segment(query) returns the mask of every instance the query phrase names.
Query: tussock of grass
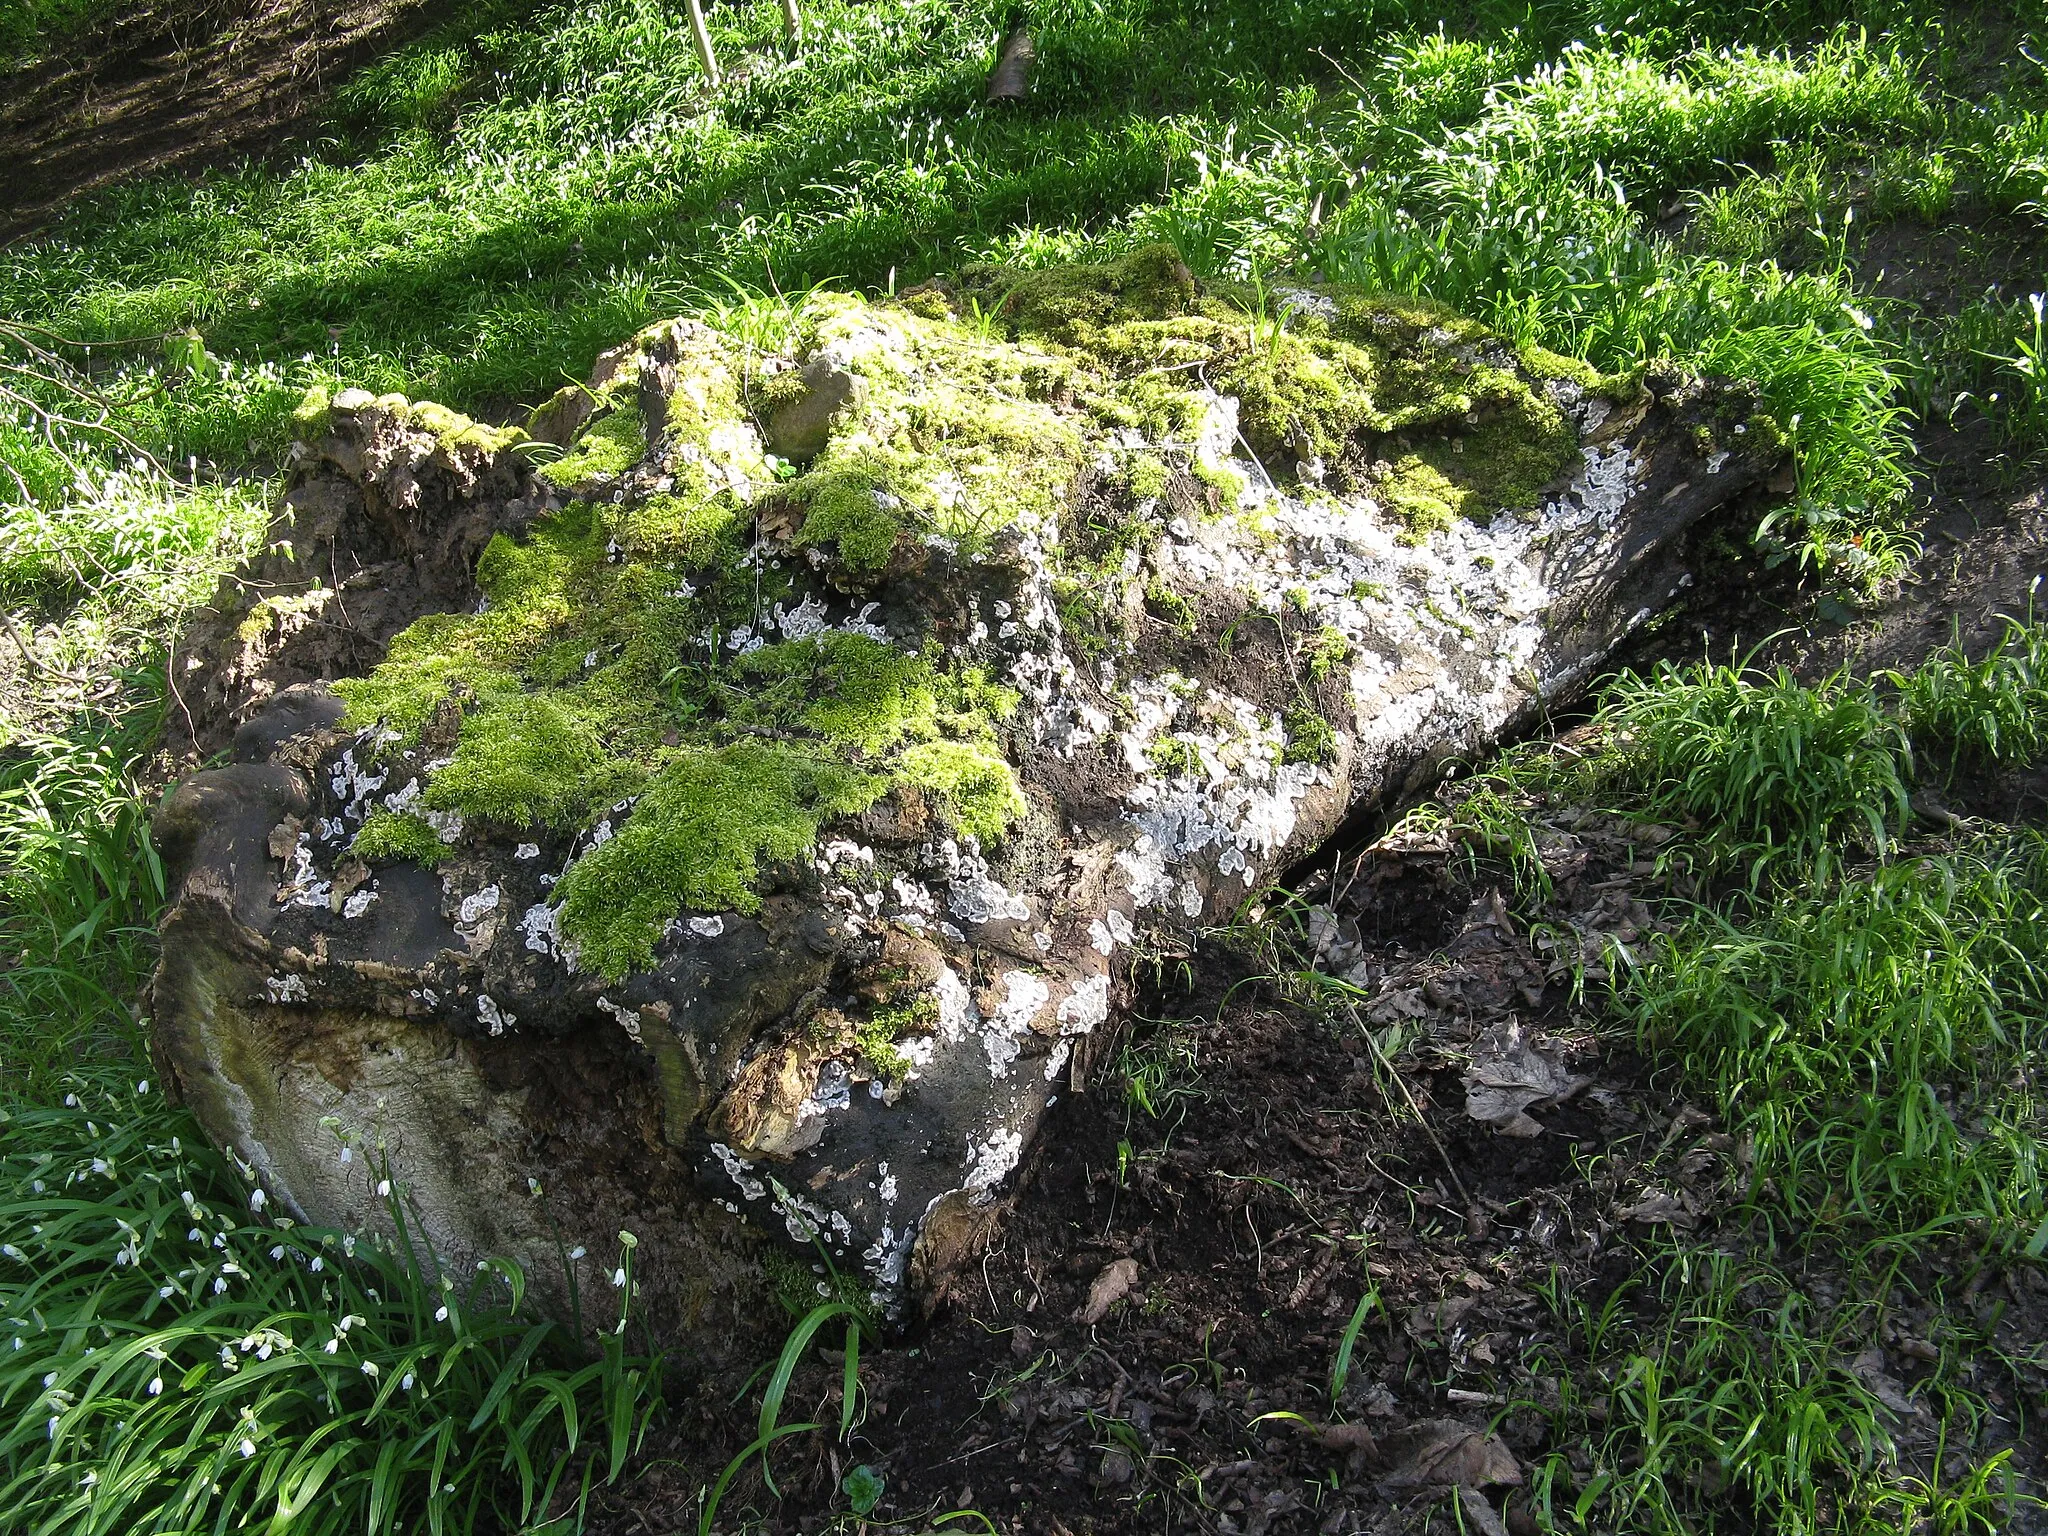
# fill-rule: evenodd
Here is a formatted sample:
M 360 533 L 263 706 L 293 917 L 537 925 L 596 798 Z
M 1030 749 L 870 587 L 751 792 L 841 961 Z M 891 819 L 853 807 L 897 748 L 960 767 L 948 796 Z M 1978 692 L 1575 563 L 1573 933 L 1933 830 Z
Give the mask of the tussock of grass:
M 1753 1179 L 1774 1185 L 1772 1203 L 1799 1229 L 1827 1229 L 1847 1220 L 1888 1235 L 1967 1225 L 2009 1251 L 2048 1231 L 2040 1160 L 2045 1119 L 2030 1072 L 2048 1010 L 2048 848 L 2026 834 L 1881 866 L 1865 876 L 1784 896 L 1767 915 L 1741 922 L 1710 911 L 1658 946 L 1622 988 L 1622 1009 L 1644 1041 L 1712 1094 L 1731 1132 L 1748 1141 Z
M 1615 731 L 1608 771 L 1652 813 L 1683 819 L 1701 831 L 1703 842 L 1748 865 L 1754 882 L 1778 860 L 1826 870 L 1839 844 L 1861 842 L 1882 853 L 1906 823 L 1912 756 L 1906 732 L 1885 713 L 1873 689 L 1840 672 L 1811 687 L 1798 682 L 1782 667 L 1760 678 L 1739 665 L 1679 669 L 1666 664 L 1648 678 L 1626 673 L 1606 693 L 1602 719 Z
M 1915 737 L 1944 747 L 1969 760 L 2004 764 L 2028 762 L 2048 750 L 2048 626 L 2009 619 L 1998 645 L 1974 662 L 1957 646 L 1941 647 L 1905 676 L 1893 678 L 1899 690 L 1899 709 Z

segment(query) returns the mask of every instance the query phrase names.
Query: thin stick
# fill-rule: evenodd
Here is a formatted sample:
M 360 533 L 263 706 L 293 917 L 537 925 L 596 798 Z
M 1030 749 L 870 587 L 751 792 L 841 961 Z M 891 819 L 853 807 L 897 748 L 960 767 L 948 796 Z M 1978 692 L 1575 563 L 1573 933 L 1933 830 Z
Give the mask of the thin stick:
M 710 87 L 715 90 L 721 85 L 722 77 L 718 66 L 703 10 L 701 0 L 687 0 L 687 6 L 694 41 Z
M 1376 1057 L 1396 1084 L 1420 1124 L 1438 1152 L 1453 1185 L 1457 1190 L 1468 1211 L 1474 1209 L 1472 1198 L 1462 1182 L 1445 1145 L 1428 1121 L 1403 1077 L 1386 1055 L 1376 1038 L 1360 1016 L 1355 1004 L 1346 998 L 1344 1006 Z
M 27 640 L 10 615 L 4 610 L 0 610 L 0 621 L 29 665 L 46 675 L 78 685 L 89 686 L 92 680 L 87 677 L 67 672 L 45 661 L 32 649 Z
M 803 25 L 800 13 L 798 0 L 782 0 L 782 9 L 785 27 L 786 40 L 792 49 L 800 47 L 803 40 Z

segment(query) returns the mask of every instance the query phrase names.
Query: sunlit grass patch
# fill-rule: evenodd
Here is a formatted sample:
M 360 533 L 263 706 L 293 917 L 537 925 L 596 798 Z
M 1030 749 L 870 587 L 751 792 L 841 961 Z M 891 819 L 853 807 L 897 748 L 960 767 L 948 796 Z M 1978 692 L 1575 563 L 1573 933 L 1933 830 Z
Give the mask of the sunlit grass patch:
M 130 1067 L 72 1073 L 61 1104 L 0 1104 L 0 1473 L 12 1530 L 35 1536 L 88 1531 L 173 1532 L 270 1524 L 297 1533 L 468 1530 L 491 1518 L 520 1526 L 580 1502 L 591 1481 L 616 1477 L 644 1428 L 652 1399 L 652 1367 L 623 1348 L 625 1293 L 602 1282 L 613 1256 L 569 1260 L 622 1319 L 586 1364 L 583 1342 L 561 1325 L 523 1315 L 524 1276 L 502 1261 L 465 1276 L 440 1274 L 405 1222 L 404 1190 L 382 1185 L 399 1239 L 383 1242 L 298 1226 L 271 1208 L 260 1185 L 207 1145 L 201 1132 Z M 590 1458 L 580 1486 L 571 1457 L 581 1448 Z M 630 1251 L 617 1261 L 630 1285 Z

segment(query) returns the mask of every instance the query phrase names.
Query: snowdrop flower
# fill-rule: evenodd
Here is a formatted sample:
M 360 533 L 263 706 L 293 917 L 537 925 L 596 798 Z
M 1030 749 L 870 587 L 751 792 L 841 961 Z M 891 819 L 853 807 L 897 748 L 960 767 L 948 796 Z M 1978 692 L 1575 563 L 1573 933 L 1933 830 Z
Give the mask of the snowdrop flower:
M 147 1094 L 150 1086 L 149 1080 L 145 1079 L 138 1082 L 135 1090 L 138 1096 Z
M 379 1366 L 373 1361 L 364 1360 L 361 1364 L 360 1368 L 363 1374 L 374 1379 L 380 1374 Z
M 437 1309 L 435 1316 L 435 1321 L 440 1322 L 444 1322 L 448 1319 L 449 1313 L 448 1306 L 444 1305 Z
M 26 1255 L 18 1246 L 10 1243 L 0 1246 L 0 1255 L 19 1262 L 26 1262 Z
M 160 1298 L 169 1298 L 174 1292 L 174 1287 L 170 1285 L 161 1286 L 158 1293 Z
M 279 1261 L 283 1260 L 285 1254 L 285 1250 L 284 1246 L 280 1244 L 272 1247 L 269 1251 L 269 1257 L 274 1261 Z
M 413 1373 L 407 1371 L 401 1379 L 400 1387 L 402 1391 L 409 1392 L 413 1389 L 415 1379 Z
M 253 1189 L 249 1197 L 249 1206 L 252 1211 L 259 1212 L 263 1210 L 267 1200 L 266 1192 L 260 1186 Z
M 586 1255 L 586 1250 L 582 1245 L 578 1245 L 570 1251 L 569 1258 L 573 1261 L 583 1259 Z
M 240 1453 L 245 1459 L 253 1456 L 255 1452 L 254 1442 L 250 1438 L 244 1437 L 239 1444 Z
M 322 1256 L 316 1255 L 312 1260 L 310 1266 L 310 1271 L 314 1273 L 321 1272 L 324 1267 L 324 1260 Z
M 227 1288 L 227 1280 L 223 1277 L 216 1277 L 213 1283 L 213 1292 L 217 1295 L 222 1294 Z
M 148 1392 L 151 1396 L 161 1395 L 163 1387 L 163 1381 L 160 1374 L 149 1383 Z
M 377 1193 L 380 1198 L 389 1196 L 391 1192 L 391 1184 L 389 1180 L 381 1180 L 377 1186 Z
M 611 1281 L 615 1288 L 622 1288 L 625 1284 L 625 1270 L 621 1267 L 614 1270 Z
M 337 1354 L 340 1340 L 339 1334 L 336 1337 L 332 1338 L 323 1345 L 323 1351 L 331 1355 Z
M 341 1150 L 339 1159 L 341 1166 L 348 1166 L 352 1161 L 352 1148 L 345 1145 Z

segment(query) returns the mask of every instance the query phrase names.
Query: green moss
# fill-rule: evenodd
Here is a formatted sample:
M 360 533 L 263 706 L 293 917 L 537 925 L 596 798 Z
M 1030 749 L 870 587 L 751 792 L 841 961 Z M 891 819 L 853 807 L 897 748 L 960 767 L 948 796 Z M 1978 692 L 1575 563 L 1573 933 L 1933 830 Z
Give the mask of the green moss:
M 1165 495 L 1170 477 L 1167 467 L 1157 455 L 1143 454 L 1133 458 L 1126 471 L 1126 481 L 1131 496 L 1138 501 L 1155 500 Z
M 682 751 L 653 777 L 618 834 L 580 859 L 560 881 L 562 931 L 580 946 L 585 964 L 611 980 L 653 963 L 654 945 L 668 920 L 683 909 L 759 911 L 762 864 L 795 864 L 812 850 L 825 819 L 862 812 L 888 791 L 887 778 L 853 769 L 817 753 L 781 743 L 747 742 L 720 749 Z
M 618 476 L 645 455 L 647 444 L 645 424 L 637 408 L 620 407 L 595 419 L 561 458 L 539 467 L 536 472 L 550 484 L 566 490 Z
M 293 436 L 298 441 L 313 443 L 326 434 L 330 422 L 331 404 L 329 392 L 323 387 L 317 385 L 308 389 L 300 404 L 292 411 L 290 419 Z
M 470 449 L 486 454 L 493 454 L 528 438 L 526 432 L 520 427 L 492 427 L 431 401 L 406 402 L 399 413 L 408 425 L 436 436 L 443 450 Z
M 459 810 L 511 828 L 538 823 L 560 828 L 578 825 L 596 808 L 634 790 L 643 775 L 632 763 L 610 757 L 587 722 L 578 719 L 564 700 L 546 694 L 520 693 L 464 720 L 455 754 L 426 787 L 425 800 L 431 808 Z
M 1000 841 L 1012 823 L 1026 812 L 1027 804 L 1010 765 L 990 747 L 969 742 L 937 741 L 919 744 L 904 753 L 899 766 L 903 779 L 929 792 L 957 834 L 976 837 L 984 846 Z
M 1147 757 L 1160 772 L 1177 777 L 1197 777 L 1203 772 L 1199 753 L 1193 744 L 1175 736 L 1163 736 L 1154 739 L 1147 748 Z
M 1336 740 L 1335 733 L 1327 720 L 1307 702 L 1297 702 L 1284 713 L 1282 723 L 1286 743 L 1282 760 L 1291 763 L 1320 763 L 1328 761 L 1334 755 Z
M 1418 543 L 1429 534 L 1445 529 L 1472 504 L 1464 492 L 1421 456 L 1410 454 L 1395 462 L 1375 483 L 1373 491 L 1376 500 L 1404 528 L 1403 542 Z
M 434 828 L 419 816 L 409 813 L 396 813 L 380 808 L 371 811 L 350 843 L 350 851 L 373 866 L 408 860 L 432 870 L 448 850 Z
M 1476 374 L 1470 400 L 1481 421 L 1469 430 L 1431 440 L 1418 450 L 1420 457 L 1466 494 L 1460 504 L 1461 514 L 1482 522 L 1498 511 L 1525 511 L 1537 505 L 1545 489 L 1555 484 L 1579 463 L 1578 434 L 1559 406 L 1536 394 L 1512 374 L 1490 369 Z
M 891 490 L 893 470 L 902 474 L 902 466 L 892 466 L 878 454 L 867 453 L 843 462 L 833 462 L 811 472 L 795 484 L 792 494 L 805 505 L 805 519 L 797 537 L 800 544 L 835 547 L 841 561 L 854 571 L 876 571 L 886 566 L 905 527 L 902 496 Z
M 746 521 L 727 498 L 665 494 L 656 495 L 628 511 L 620 521 L 621 542 L 635 548 L 655 552 L 686 566 L 701 567 L 726 563 L 741 553 L 741 535 Z
M 1319 681 L 1329 676 L 1349 660 L 1352 650 L 1350 639 L 1340 630 L 1326 625 L 1303 640 L 1301 650 L 1311 676 Z
M 1164 243 L 1147 246 L 1117 261 L 1104 264 L 1078 264 L 1025 273 L 992 266 L 972 266 L 961 274 L 962 291 L 1009 323 L 1012 334 L 1039 335 L 1069 344 L 1082 343 L 1103 327 L 1143 320 L 1158 320 L 1187 313 L 1196 305 L 1196 282 L 1175 248 Z
M 1197 480 L 1215 491 L 1226 508 L 1234 505 L 1245 489 L 1245 481 L 1242 475 L 1226 463 L 1211 463 L 1198 459 L 1191 465 L 1191 472 Z
M 1145 590 L 1145 606 L 1148 613 L 1183 634 L 1192 634 L 1196 628 L 1197 618 L 1194 610 L 1181 595 L 1155 578 L 1148 583 Z
M 856 1025 L 853 1047 L 873 1077 L 889 1084 L 900 1082 L 909 1069 L 910 1061 L 895 1043 L 905 1035 L 929 1035 L 937 1026 L 940 1014 L 937 1000 L 928 993 L 920 993 L 904 1003 L 878 1008 L 867 1018 Z

